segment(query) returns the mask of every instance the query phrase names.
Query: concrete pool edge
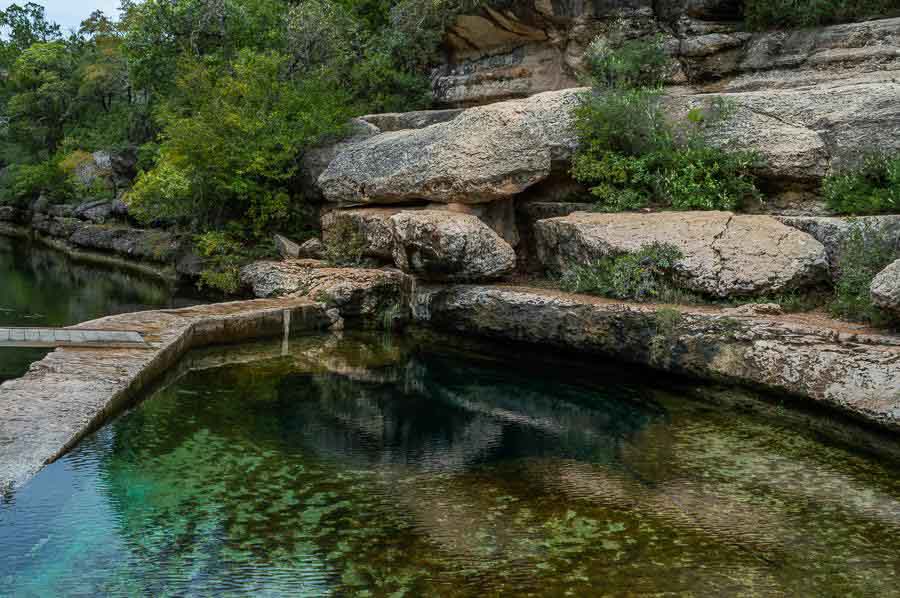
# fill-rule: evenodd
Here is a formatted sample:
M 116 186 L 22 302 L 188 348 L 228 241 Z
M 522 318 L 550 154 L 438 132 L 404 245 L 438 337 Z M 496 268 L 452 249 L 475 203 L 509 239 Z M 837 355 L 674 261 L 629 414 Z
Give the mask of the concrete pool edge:
M 0 496 L 10 493 L 24 484 L 45 465 L 60 457 L 145 389 L 193 348 L 269 337 L 292 332 L 320 330 L 333 323 L 323 305 L 304 298 L 285 298 L 231 302 L 168 310 L 147 311 L 111 316 L 83 323 L 71 328 L 120 329 L 141 332 L 148 344 L 146 349 L 58 349 L 33 365 L 23 377 L 0 384 Z

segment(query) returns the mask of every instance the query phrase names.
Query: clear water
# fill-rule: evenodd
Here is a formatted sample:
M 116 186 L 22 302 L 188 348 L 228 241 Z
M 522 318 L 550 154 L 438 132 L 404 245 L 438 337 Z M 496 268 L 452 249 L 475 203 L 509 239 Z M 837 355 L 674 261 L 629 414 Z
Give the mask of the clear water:
M 193 353 L 160 389 L 45 470 L 0 509 L 0 594 L 15 596 L 573 596 L 628 595 L 889 596 L 900 594 L 900 472 L 895 461 L 863 455 L 805 432 L 785 408 L 740 413 L 720 402 L 728 392 L 689 386 L 606 363 L 575 367 L 507 345 L 474 351 L 446 347 L 440 338 L 409 334 L 403 340 L 353 334 L 295 339 L 286 355 L 273 343 Z
M 12 239 L 0 236 L 0 326 L 66 326 L 112 314 L 185 304 L 189 301 L 174 298 L 173 289 L 165 283 L 123 271 L 91 265 L 67 259 L 63 254 L 20 239 Z M 40 359 L 47 353 L 43 350 L 0 348 L 0 381 L 22 375 L 33 361 Z

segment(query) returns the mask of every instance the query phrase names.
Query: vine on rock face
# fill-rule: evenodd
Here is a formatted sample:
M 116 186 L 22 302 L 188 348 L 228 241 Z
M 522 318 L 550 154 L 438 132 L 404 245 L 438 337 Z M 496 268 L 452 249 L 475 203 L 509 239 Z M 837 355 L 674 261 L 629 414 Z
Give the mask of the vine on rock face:
M 597 198 L 596 210 L 609 212 L 640 209 L 653 205 L 681 210 L 702 209 L 737 209 L 747 201 L 760 197 L 752 169 L 758 158 L 754 153 L 744 151 L 730 152 L 707 143 L 706 134 L 710 127 L 731 115 L 732 107 L 723 98 L 715 98 L 708 105 L 692 109 L 683 122 L 672 123 L 662 108 L 662 84 L 670 66 L 661 39 L 614 42 L 599 38 L 590 45 L 586 58 L 591 70 L 592 89 L 576 112 L 576 124 L 581 146 L 573 161 L 572 174 L 577 180 L 590 186 L 590 193 Z

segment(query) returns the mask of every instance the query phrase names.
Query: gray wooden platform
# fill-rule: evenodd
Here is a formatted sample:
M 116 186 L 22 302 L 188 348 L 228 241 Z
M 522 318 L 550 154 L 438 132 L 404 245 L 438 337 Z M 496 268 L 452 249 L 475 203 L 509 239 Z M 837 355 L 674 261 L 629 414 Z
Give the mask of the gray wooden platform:
M 38 328 L 0 328 L 0 347 L 39 348 L 71 347 L 116 348 L 142 348 L 147 346 L 140 333 L 132 331 L 90 330 L 82 329 Z

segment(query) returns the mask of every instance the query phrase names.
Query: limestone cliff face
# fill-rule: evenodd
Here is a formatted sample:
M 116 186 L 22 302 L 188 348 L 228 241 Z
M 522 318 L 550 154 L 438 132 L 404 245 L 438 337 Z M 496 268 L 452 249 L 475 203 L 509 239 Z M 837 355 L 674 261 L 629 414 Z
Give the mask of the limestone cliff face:
M 445 33 L 446 62 L 433 72 L 434 95 L 440 104 L 469 106 L 576 86 L 584 69 L 584 51 L 593 39 L 623 32 L 630 37 L 662 36 L 677 64 L 669 83 L 698 86 L 704 90 L 743 91 L 800 86 L 878 71 L 900 71 L 900 19 L 886 19 L 814 29 L 753 33 L 745 31 L 740 20 L 740 3 L 736 0 L 685 0 L 669 2 L 599 0 L 595 2 L 538 0 L 514 3 L 508 10 L 486 10 L 476 15 L 464 15 Z

